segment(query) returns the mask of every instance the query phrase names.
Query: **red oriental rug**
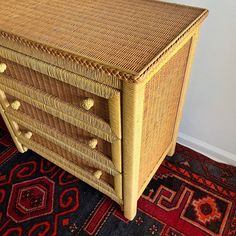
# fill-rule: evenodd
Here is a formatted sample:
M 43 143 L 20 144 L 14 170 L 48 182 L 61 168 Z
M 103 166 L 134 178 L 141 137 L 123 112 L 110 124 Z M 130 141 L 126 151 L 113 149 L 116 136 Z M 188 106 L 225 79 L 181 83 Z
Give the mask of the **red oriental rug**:
M 123 217 L 118 205 L 105 196 L 38 155 L 31 151 L 23 154 L 18 153 L 4 125 L 0 124 L 0 236 L 18 236 L 22 235 L 33 236 L 51 236 L 55 235 L 62 236 L 76 235 L 127 236 L 142 236 L 146 235 L 177 236 L 187 235 L 192 236 L 219 235 L 236 236 L 236 167 L 229 166 L 215 162 L 200 154 L 178 144 L 175 156 L 171 158 L 167 157 L 144 192 L 138 203 L 138 212 L 136 217 L 131 223 Z

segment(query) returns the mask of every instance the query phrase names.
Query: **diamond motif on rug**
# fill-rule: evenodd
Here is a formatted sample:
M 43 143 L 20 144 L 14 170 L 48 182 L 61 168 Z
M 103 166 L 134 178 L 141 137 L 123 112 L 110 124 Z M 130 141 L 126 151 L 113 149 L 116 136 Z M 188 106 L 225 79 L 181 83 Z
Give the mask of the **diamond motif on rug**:
M 54 187 L 55 183 L 49 179 L 45 176 L 34 179 L 26 181 L 19 183 L 13 185 L 7 211 L 8 216 L 15 222 L 23 222 L 27 220 L 31 219 L 50 214 L 53 212 Z
M 221 218 L 222 214 L 219 211 L 217 207 L 216 203 L 214 199 L 208 196 L 198 200 L 194 200 L 192 204 L 193 204 L 195 210 L 199 221 L 205 224 L 207 223 Z

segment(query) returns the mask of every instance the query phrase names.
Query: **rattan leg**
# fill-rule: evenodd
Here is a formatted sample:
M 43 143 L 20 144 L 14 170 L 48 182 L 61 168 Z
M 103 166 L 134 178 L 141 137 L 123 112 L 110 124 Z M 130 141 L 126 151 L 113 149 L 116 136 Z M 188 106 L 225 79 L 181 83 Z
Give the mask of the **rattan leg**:
M 135 217 L 137 210 L 138 191 L 139 171 L 140 156 L 141 144 L 141 138 L 143 115 L 144 93 L 144 84 L 132 84 L 124 81 L 123 92 L 123 114 L 125 117 L 123 120 L 123 171 L 123 185 L 124 193 L 123 191 L 124 205 L 124 214 L 127 219 L 131 220 Z
M 175 152 L 176 145 L 176 141 L 175 143 L 171 144 L 171 146 L 168 153 L 168 156 L 173 156 Z

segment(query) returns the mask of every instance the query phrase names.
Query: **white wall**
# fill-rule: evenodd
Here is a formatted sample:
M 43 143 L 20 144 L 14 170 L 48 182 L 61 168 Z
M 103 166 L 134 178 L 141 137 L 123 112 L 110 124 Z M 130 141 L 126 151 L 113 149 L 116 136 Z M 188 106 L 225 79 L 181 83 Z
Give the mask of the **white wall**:
M 168 0 L 168 2 L 174 2 L 206 8 L 210 11 L 209 15 L 202 27 L 198 46 L 192 71 L 190 84 L 185 105 L 183 117 L 180 129 L 179 142 L 208 155 L 214 159 L 231 164 L 236 165 L 236 0 L 228 0 L 224 1 L 220 0 L 172 0 Z

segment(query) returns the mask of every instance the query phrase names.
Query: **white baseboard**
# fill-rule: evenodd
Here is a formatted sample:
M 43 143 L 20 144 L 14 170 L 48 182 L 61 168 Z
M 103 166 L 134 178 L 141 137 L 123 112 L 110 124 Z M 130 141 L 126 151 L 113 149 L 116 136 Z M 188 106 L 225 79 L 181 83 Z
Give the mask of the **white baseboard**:
M 221 149 L 209 144 L 197 139 L 185 134 L 180 132 L 178 136 L 177 142 L 198 152 L 203 154 L 212 159 L 219 162 L 229 164 L 235 166 L 236 166 L 236 155 L 234 154 Z

